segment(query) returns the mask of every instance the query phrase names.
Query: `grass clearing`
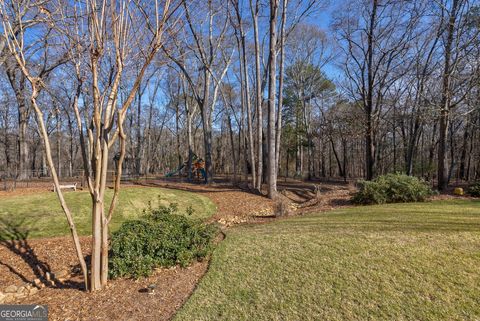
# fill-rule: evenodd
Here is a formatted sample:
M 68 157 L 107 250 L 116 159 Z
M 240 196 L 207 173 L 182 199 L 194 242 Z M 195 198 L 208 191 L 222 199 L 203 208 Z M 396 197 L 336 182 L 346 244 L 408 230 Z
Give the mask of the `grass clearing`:
M 16 225 L 29 231 L 29 238 L 47 237 L 67 235 L 69 231 L 66 220 L 55 193 L 51 192 L 43 192 L 38 194 L 15 196 L 0 199 L 0 220 L 4 223 Z M 172 202 L 177 203 L 182 213 L 190 205 L 195 211 L 192 218 L 203 219 L 213 215 L 216 210 L 214 203 L 204 196 L 184 191 L 146 187 L 122 187 L 119 199 L 111 224 L 111 231 L 116 230 L 124 221 L 138 217 L 151 201 L 153 207 L 159 204 L 167 205 Z M 67 203 L 73 214 L 79 234 L 88 235 L 91 231 L 91 198 L 88 191 L 68 191 L 64 194 Z M 108 189 L 106 193 L 106 204 L 110 204 L 113 190 Z
M 480 201 L 456 200 L 421 203 L 357 207 L 278 221 L 268 224 L 237 227 L 228 231 L 226 239 L 216 248 L 209 270 L 191 297 L 176 316 L 176 320 L 480 320 Z

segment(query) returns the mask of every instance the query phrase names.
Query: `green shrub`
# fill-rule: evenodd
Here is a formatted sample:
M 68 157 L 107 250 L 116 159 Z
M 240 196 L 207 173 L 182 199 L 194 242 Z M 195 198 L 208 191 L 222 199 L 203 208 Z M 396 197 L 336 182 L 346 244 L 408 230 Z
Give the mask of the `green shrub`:
M 113 233 L 111 240 L 110 261 L 110 274 L 111 278 L 124 277 L 132 277 L 136 278 L 150 275 L 155 267 L 168 267 L 178 264 L 184 267 L 188 265 L 194 260 L 206 257 L 212 248 L 212 241 L 216 234 L 215 226 L 205 224 L 199 221 L 177 214 L 178 210 L 175 203 L 167 207 L 161 206 L 155 209 L 150 208 L 144 212 L 142 219 L 130 221 L 123 223 L 119 230 Z M 191 208 L 187 211 L 191 214 Z
M 358 182 L 359 190 L 352 199 L 352 202 L 356 204 L 379 204 L 390 203 L 413 202 L 421 202 L 433 194 L 432 190 L 424 181 L 412 176 L 401 174 L 389 174 L 380 176 L 372 181 L 362 181 Z
M 356 204 L 382 204 L 387 202 L 386 195 L 384 191 L 377 182 L 373 181 L 362 181 L 364 180 L 358 182 L 359 190 L 352 199 L 352 202 Z
M 467 191 L 469 195 L 476 197 L 480 197 L 480 181 L 478 181 L 470 185 Z

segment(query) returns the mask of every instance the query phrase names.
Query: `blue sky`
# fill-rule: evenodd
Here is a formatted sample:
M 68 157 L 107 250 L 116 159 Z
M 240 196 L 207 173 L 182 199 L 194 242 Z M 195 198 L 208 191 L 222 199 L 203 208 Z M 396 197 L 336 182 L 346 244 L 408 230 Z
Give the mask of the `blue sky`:
M 332 21 L 332 13 L 335 8 L 335 5 L 331 4 L 320 10 L 304 21 L 308 24 L 313 24 L 318 26 L 323 29 L 329 38 L 331 39 L 333 35 L 330 29 L 330 25 Z M 336 80 L 342 75 L 341 70 L 333 65 L 333 63 L 325 65 L 322 71 L 332 80 Z

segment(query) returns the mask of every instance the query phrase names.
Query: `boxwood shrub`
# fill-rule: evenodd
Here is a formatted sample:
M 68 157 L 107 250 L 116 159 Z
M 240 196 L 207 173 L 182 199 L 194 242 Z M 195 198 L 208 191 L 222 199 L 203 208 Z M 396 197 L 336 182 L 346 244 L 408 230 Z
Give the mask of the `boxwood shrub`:
M 120 229 L 112 234 L 110 256 L 110 278 L 125 277 L 132 277 L 136 278 L 150 275 L 156 267 L 170 267 L 178 264 L 184 268 L 195 260 L 200 260 L 207 256 L 212 247 L 212 242 L 217 230 L 213 224 L 205 224 L 200 221 L 178 214 L 178 209 L 174 203 L 167 207 L 163 206 L 154 209 L 149 208 L 140 219 L 125 222 L 121 225 Z M 191 214 L 191 208 L 186 212 Z
M 402 174 L 388 174 L 386 175 L 380 176 L 372 181 L 362 181 L 358 182 L 359 188 L 358 192 L 355 194 L 352 200 L 354 204 L 379 204 L 390 203 L 413 202 L 420 202 L 425 200 L 434 193 L 427 183 L 415 177 Z

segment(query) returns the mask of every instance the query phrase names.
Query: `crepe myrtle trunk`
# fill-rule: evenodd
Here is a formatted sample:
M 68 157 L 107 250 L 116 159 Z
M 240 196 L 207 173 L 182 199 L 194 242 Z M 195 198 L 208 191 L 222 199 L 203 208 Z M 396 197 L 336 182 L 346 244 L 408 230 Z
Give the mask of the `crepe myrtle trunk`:
M 102 235 L 101 236 L 102 228 L 102 222 L 103 200 L 99 199 L 98 197 L 92 196 L 92 249 L 91 260 L 90 283 L 90 290 L 92 291 L 101 290 L 101 251 L 102 245 L 101 241 Z

